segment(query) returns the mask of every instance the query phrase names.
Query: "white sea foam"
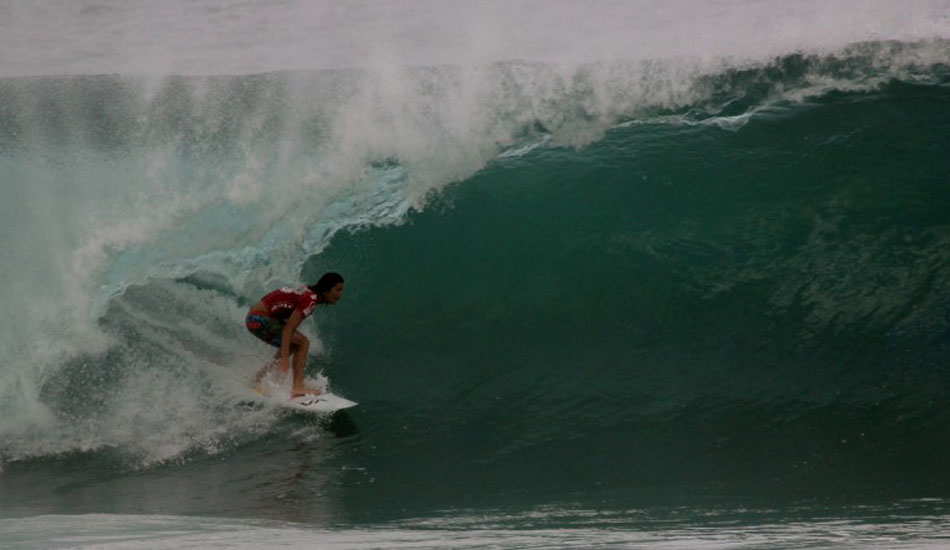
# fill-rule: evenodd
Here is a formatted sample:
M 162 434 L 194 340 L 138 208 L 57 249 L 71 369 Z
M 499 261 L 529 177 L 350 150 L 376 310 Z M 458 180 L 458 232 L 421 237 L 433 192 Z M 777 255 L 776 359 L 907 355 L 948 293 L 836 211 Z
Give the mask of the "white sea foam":
M 946 548 L 944 532 L 950 520 L 944 516 L 913 516 L 883 521 L 841 518 L 782 521 L 757 523 L 698 521 L 693 524 L 683 519 L 667 525 L 625 523 L 594 526 L 504 528 L 480 526 L 484 518 L 469 518 L 476 526 L 466 528 L 456 524 L 464 518 L 370 528 L 328 529 L 289 523 L 167 516 L 86 515 L 82 516 L 45 516 L 0 520 L 0 531 L 5 535 L 0 547 L 23 548 L 177 549 L 244 548 L 279 547 L 283 548 L 372 549 L 579 548 L 613 549 L 630 548 L 659 549 L 721 549 L 850 548 L 891 549 Z
M 467 2 L 463 0 L 408 0 L 396 3 L 363 2 L 250 2 L 222 5 L 189 2 L 185 0 L 157 3 L 128 3 L 115 0 L 92 3 L 52 0 L 6 3 L 0 11 L 0 75 L 49 74 L 239 74 L 284 70 L 413 65 L 470 65 L 517 59 L 569 64 L 681 57 L 760 59 L 799 50 L 833 50 L 853 42 L 872 40 L 925 40 L 948 35 L 948 3 L 944 0 L 799 1 L 795 2 L 740 0 L 705 2 L 678 0 L 665 2 L 612 0 L 592 3 L 537 0 Z

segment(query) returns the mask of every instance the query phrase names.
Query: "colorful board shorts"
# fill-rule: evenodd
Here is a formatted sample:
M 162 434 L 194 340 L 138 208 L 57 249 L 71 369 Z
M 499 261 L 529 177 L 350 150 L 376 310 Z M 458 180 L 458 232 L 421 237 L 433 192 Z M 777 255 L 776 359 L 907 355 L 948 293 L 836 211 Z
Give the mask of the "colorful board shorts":
M 285 323 L 281 320 L 266 316 L 257 314 L 247 314 L 245 321 L 248 331 L 261 340 L 275 347 L 280 347 L 282 339 L 282 335 Z

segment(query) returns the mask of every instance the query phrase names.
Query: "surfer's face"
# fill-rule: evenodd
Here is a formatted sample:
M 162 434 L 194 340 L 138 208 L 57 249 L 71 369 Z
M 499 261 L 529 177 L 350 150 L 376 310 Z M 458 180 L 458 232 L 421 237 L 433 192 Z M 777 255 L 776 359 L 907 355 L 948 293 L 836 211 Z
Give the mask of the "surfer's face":
M 344 283 L 338 283 L 323 295 L 326 303 L 330 304 L 334 304 L 340 299 L 344 289 Z

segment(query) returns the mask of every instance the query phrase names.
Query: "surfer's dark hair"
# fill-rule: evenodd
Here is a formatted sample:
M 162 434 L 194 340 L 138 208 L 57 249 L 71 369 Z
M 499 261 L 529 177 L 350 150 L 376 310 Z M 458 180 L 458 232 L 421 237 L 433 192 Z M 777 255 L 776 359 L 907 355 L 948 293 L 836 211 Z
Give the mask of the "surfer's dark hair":
M 309 285 L 310 290 L 318 294 L 322 295 L 329 291 L 338 284 L 344 282 L 343 278 L 340 274 L 333 272 L 327 272 L 319 279 L 317 283 L 313 285 Z

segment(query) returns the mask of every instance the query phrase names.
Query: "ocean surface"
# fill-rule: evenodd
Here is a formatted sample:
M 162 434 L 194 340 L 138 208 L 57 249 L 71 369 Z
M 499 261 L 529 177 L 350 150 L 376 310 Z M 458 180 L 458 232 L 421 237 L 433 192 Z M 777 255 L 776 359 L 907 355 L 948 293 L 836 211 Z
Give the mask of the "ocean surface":
M 197 2 L 137 3 L 89 0 L 0 3 L 0 370 L 0 548 L 949 548 L 950 524 L 950 2 L 724 0 L 715 2 Z M 303 323 L 312 343 L 307 376 L 361 405 L 328 418 L 248 405 L 248 380 L 273 352 L 242 327 L 246 308 L 275 286 L 314 282 L 326 270 L 346 277 L 344 299 Z

